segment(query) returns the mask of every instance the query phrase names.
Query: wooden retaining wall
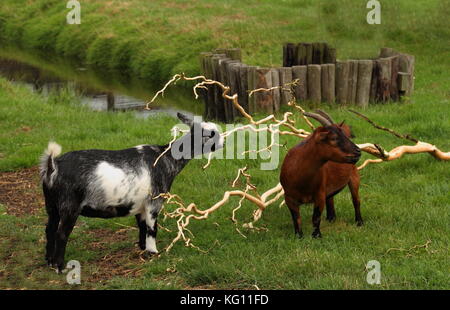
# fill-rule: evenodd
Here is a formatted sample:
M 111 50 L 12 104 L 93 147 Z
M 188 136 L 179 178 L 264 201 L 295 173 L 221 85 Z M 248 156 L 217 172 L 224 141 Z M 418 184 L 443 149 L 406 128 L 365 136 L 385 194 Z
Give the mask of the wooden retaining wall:
M 299 78 L 299 84 L 294 88 L 295 98 L 299 101 L 309 101 L 317 104 L 324 102 L 331 104 L 353 104 L 365 107 L 370 103 L 384 103 L 390 101 L 399 101 L 402 96 L 411 96 L 414 88 L 414 56 L 397 52 L 389 48 L 382 48 L 379 57 L 375 59 L 355 60 L 336 60 L 336 49 L 329 46 L 325 43 L 288 43 L 283 46 L 283 67 L 277 68 L 250 66 L 242 63 L 241 49 L 218 49 L 212 52 L 200 53 L 201 74 L 208 78 L 219 81 L 226 85 L 230 86 L 230 94 L 238 93 L 239 97 L 239 103 L 250 114 L 261 112 L 266 114 L 270 114 L 279 110 L 282 105 L 286 105 L 293 98 L 289 91 L 278 89 L 267 92 L 257 92 L 251 97 L 247 97 L 250 90 L 261 88 L 270 88 L 283 85 Z M 205 118 L 209 120 L 217 120 L 228 123 L 233 122 L 239 113 L 230 102 L 226 102 L 222 96 L 222 91 L 216 86 L 209 86 L 208 91 L 201 90 L 205 105 Z

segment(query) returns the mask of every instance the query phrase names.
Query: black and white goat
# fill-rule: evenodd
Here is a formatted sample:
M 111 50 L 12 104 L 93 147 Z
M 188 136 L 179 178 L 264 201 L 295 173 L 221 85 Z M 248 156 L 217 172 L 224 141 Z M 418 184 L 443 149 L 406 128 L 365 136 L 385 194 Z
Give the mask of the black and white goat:
M 211 152 L 223 147 L 223 140 L 216 125 L 212 123 L 196 122 L 179 113 L 178 118 L 184 123 L 190 126 L 190 131 L 172 144 L 171 151 L 165 152 L 154 167 L 155 161 L 169 146 L 143 145 L 118 151 L 98 150 L 93 149 L 69 152 L 61 156 L 57 157 L 61 152 L 61 146 L 51 141 L 42 157 L 40 170 L 48 218 L 46 230 L 47 243 L 46 248 L 46 259 L 49 265 L 56 267 L 59 272 L 63 269 L 66 244 L 79 215 L 89 217 L 108 218 L 135 215 L 139 229 L 139 247 L 153 254 L 157 253 L 156 243 L 157 225 L 157 217 L 163 203 L 163 198 L 157 196 L 170 191 L 173 180 L 194 156 Z

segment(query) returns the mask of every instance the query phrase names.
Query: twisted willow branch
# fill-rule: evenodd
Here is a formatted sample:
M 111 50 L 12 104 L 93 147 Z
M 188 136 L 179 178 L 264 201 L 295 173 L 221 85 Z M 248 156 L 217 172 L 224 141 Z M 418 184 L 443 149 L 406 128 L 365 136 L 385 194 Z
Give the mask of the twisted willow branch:
M 162 197 L 166 199 L 165 203 L 177 206 L 175 210 L 171 212 L 164 211 L 164 220 L 168 218 L 177 219 L 178 234 L 166 248 L 167 252 L 180 240 L 184 241 L 185 245 L 203 251 L 192 243 L 193 233 L 187 228 L 190 223 L 191 219 L 200 220 L 207 219 L 209 215 L 217 210 L 235 196 L 240 197 L 238 205 L 232 212 L 232 220 L 237 226 L 236 213 L 242 206 L 243 201 L 247 200 L 257 206 L 251 222 L 245 223 L 241 226 L 251 229 L 260 229 L 253 225 L 261 218 L 265 209 L 276 202 L 283 196 L 284 192 L 280 182 L 274 187 L 259 195 L 256 186 L 250 183 L 251 176 L 246 167 L 238 169 L 237 175 L 232 184 L 233 189 L 241 177 L 245 178 L 245 189 L 226 191 L 223 195 L 222 199 L 209 208 L 204 210 L 199 209 L 195 203 L 191 203 L 187 206 L 179 196 L 169 193 L 164 193 L 155 198 Z M 289 118 L 294 114 L 290 112 L 285 112 L 282 119 L 278 119 L 272 114 L 257 121 L 239 104 L 237 94 L 229 95 L 230 87 L 214 80 L 208 79 L 203 76 L 187 77 L 183 74 L 175 74 L 164 86 L 146 105 L 146 109 L 150 109 L 150 105 L 156 100 L 158 96 L 163 96 L 165 91 L 170 85 L 182 80 L 198 82 L 193 87 L 195 98 L 199 98 L 198 89 L 207 89 L 207 85 L 218 85 L 222 90 L 222 97 L 231 102 L 244 118 L 250 123 L 220 134 L 225 138 L 238 131 L 249 130 L 256 132 L 266 131 L 271 133 L 271 142 L 269 146 L 254 152 L 269 151 L 275 144 L 274 134 L 290 135 L 305 139 L 311 133 L 295 127 L 295 121 Z M 359 112 L 351 111 L 370 123 L 377 128 L 390 132 L 398 137 L 416 142 L 415 146 L 399 146 L 387 152 L 379 144 L 366 143 L 357 145 L 361 150 L 378 158 L 366 160 L 357 170 L 361 170 L 371 163 L 377 163 L 398 159 L 405 154 L 427 153 L 440 160 L 450 160 L 450 152 L 442 152 L 435 146 L 418 140 L 408 135 L 401 135 L 390 129 L 378 125 Z M 292 95 L 288 105 L 299 111 L 310 128 L 314 130 L 312 123 L 306 118 L 304 109 L 296 103 L 294 87 L 300 81 L 296 80 L 282 86 L 256 89 L 249 92 L 249 97 L 258 92 L 270 91 L 277 88 L 289 91 Z M 207 164 L 203 168 L 205 169 L 210 166 L 213 153 L 209 153 Z M 176 136 L 174 131 L 174 137 L 164 153 L 168 151 Z M 268 124 L 268 127 L 256 128 L 260 124 Z M 288 130 L 280 130 L 283 125 Z M 248 194 L 251 190 L 255 195 Z M 241 235 L 245 237 L 237 228 L 236 229 Z M 189 238 L 186 233 L 190 234 Z

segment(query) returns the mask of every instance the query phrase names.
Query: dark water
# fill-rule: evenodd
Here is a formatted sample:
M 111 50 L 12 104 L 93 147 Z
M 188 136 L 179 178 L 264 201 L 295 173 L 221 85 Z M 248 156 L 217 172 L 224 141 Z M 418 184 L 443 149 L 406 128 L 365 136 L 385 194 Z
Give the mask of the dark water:
M 163 85 L 153 85 L 148 81 L 141 79 L 135 79 L 129 76 L 124 76 L 119 73 L 101 72 L 99 69 L 81 65 L 73 61 L 57 57 L 48 57 L 28 54 L 18 50 L 1 48 L 0 53 L 0 75 L 15 83 L 23 84 L 33 91 L 46 96 L 51 92 L 63 89 L 70 89 L 75 91 L 81 98 L 82 103 L 97 111 L 114 111 L 135 110 L 139 117 L 147 117 L 163 113 L 175 116 L 178 111 L 190 114 L 203 115 L 203 106 L 200 100 L 195 100 L 191 91 L 185 87 L 170 87 L 164 97 L 160 97 L 151 107 L 150 111 L 144 109 L 145 105 Z

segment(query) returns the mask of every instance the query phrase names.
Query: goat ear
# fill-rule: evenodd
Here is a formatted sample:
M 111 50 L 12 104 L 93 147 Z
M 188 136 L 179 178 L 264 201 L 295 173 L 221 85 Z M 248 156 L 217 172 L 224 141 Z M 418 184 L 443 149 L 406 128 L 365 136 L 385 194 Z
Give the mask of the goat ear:
M 344 125 L 345 121 L 344 119 L 339 125 L 339 127 L 342 127 Z
M 185 115 L 181 113 L 178 112 L 177 115 L 178 119 L 183 123 L 189 126 L 190 127 L 194 126 L 193 125 L 193 120 L 189 118 Z
M 325 141 L 327 138 L 329 134 L 329 131 L 324 129 L 318 131 L 317 136 L 318 141 Z

